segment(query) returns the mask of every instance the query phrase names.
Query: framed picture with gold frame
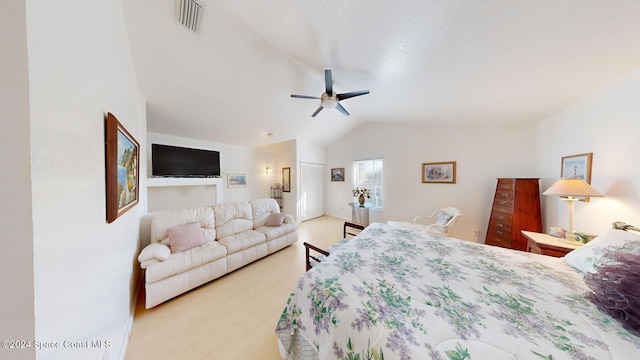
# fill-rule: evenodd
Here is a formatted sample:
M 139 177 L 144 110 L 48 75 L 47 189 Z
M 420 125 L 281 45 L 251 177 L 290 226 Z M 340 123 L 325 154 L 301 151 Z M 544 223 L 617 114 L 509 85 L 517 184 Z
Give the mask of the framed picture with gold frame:
M 586 153 L 582 154 L 566 156 L 562 157 L 561 170 L 561 178 L 580 178 L 590 184 L 591 182 L 592 161 L 593 153 Z
M 567 156 L 562 157 L 561 164 L 561 178 L 579 178 L 590 184 L 591 184 L 592 164 L 593 153 L 584 153 L 580 154 Z M 579 200 L 582 201 L 589 202 L 590 198 L 589 197 L 585 197 Z
M 422 163 L 422 183 L 431 183 L 454 184 L 456 183 L 456 161 L 450 161 L 448 162 L 442 162 Z

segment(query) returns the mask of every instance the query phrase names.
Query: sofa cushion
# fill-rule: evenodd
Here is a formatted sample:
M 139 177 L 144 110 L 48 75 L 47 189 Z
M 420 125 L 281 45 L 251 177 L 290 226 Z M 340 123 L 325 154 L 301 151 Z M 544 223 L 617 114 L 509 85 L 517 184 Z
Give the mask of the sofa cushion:
M 254 230 L 261 233 L 266 236 L 266 240 L 269 241 L 283 236 L 287 234 L 295 232 L 297 229 L 297 223 L 283 223 L 280 227 L 275 227 L 263 226 L 258 228 Z
M 226 248 L 215 241 L 208 241 L 201 245 L 182 252 L 172 254 L 164 261 L 149 265 L 146 270 L 145 277 L 147 283 L 151 283 L 188 270 L 197 267 L 206 263 L 226 257 L 227 252 Z
M 219 239 L 253 229 L 253 225 L 250 204 L 246 202 L 230 202 L 226 203 L 223 203 L 213 206 L 213 211 L 215 215 L 215 222 L 217 239 Z
M 263 233 L 252 230 L 249 230 L 239 233 L 220 238 L 218 240 L 219 243 L 227 248 L 227 253 L 231 254 L 244 249 L 249 248 L 258 244 L 266 242 L 266 237 Z
M 189 223 L 191 224 L 178 225 L 166 230 L 170 240 L 171 253 L 182 252 L 194 247 L 202 245 L 205 242 L 202 229 L 199 223 Z
M 276 227 L 281 226 L 283 222 L 286 215 L 285 213 L 271 213 L 271 214 L 266 224 L 266 226 L 271 227 Z
M 272 213 L 280 213 L 280 208 L 276 200 L 269 198 L 259 199 L 250 201 L 250 205 L 252 213 L 253 224 L 253 228 L 256 229 L 260 227 L 265 226 L 270 217 Z
M 210 241 L 215 240 L 216 236 L 214 213 L 210 207 L 202 207 L 198 208 L 188 208 L 171 211 L 162 212 L 154 215 L 151 224 L 151 243 L 160 243 L 166 240 L 164 243 L 169 245 L 167 230 L 175 226 L 198 222 L 203 230 L 203 236 L 205 241 Z

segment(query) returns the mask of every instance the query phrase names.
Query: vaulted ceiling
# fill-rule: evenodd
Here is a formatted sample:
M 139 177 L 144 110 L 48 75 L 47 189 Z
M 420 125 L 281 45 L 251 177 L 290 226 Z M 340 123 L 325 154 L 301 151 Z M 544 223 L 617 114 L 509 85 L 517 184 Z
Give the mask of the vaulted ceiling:
M 321 145 L 327 144 L 364 122 L 413 122 L 464 125 L 497 125 L 535 122 L 566 107 L 640 67 L 640 1 L 634 0 L 336 0 L 196 0 L 204 7 L 198 31 L 192 32 L 177 21 L 178 0 L 122 0 L 139 87 L 147 100 L 148 131 L 251 147 L 268 145 L 297 138 Z M 332 69 L 335 93 L 369 89 L 371 93 L 340 102 L 352 114 L 346 117 L 334 109 L 325 109 L 315 117 L 310 116 L 319 106 L 319 100 L 290 98 L 291 93 L 318 96 L 324 91 L 324 69 Z

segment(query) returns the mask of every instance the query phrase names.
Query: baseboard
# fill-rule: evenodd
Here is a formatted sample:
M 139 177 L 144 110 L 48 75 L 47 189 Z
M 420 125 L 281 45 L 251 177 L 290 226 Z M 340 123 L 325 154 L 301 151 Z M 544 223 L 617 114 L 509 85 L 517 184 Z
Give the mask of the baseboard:
M 144 270 L 142 270 L 138 273 L 140 274 L 134 295 L 132 301 L 130 305 L 130 312 L 129 319 L 127 323 L 125 335 L 122 341 L 121 351 L 118 357 L 118 360 L 124 360 L 125 358 L 129 340 L 135 317 L 135 313 L 137 305 L 139 294 L 143 285 L 144 279 Z

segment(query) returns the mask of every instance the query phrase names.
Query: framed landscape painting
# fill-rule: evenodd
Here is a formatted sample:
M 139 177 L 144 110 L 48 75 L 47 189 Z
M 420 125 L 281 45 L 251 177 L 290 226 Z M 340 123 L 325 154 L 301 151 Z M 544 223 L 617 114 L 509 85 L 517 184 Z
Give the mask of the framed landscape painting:
M 243 188 L 247 187 L 247 183 L 246 174 L 228 174 L 227 177 L 227 184 L 228 188 Z
M 106 217 L 107 223 L 111 223 L 127 211 L 134 207 L 139 202 L 139 144 L 135 139 L 122 125 L 113 114 L 107 113 L 105 121 L 105 150 L 106 184 Z
M 454 184 L 456 183 L 456 161 L 452 161 L 448 162 L 444 162 L 422 163 L 422 183 L 431 183 Z

